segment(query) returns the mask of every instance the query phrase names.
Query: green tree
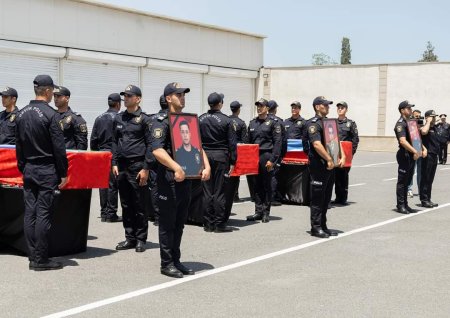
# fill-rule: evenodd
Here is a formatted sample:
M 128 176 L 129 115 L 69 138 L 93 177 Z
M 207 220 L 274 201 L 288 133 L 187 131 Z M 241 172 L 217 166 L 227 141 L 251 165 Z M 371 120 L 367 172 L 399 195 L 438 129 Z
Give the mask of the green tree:
M 351 53 L 350 42 L 349 38 L 345 37 L 344 36 L 342 40 L 341 57 L 341 63 L 342 65 L 347 64 L 351 64 Z
M 430 41 L 428 41 L 427 44 L 426 50 L 423 52 L 422 59 L 417 62 L 438 62 L 438 57 L 434 52 L 435 47 L 432 45 Z
M 323 53 L 317 53 L 312 55 L 312 65 L 336 65 L 337 63 L 329 56 Z

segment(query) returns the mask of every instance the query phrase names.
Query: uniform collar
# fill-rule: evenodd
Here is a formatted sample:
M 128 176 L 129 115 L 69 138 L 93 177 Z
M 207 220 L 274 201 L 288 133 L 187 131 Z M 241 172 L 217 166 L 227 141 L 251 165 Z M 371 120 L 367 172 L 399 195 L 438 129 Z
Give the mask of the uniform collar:
M 114 107 L 110 107 L 107 111 L 108 112 L 112 112 L 117 113 L 118 112 Z
M 131 113 L 127 112 L 129 111 L 127 110 L 124 111 L 129 115 L 136 116 L 134 117 L 139 117 L 141 115 L 142 111 L 141 107 L 139 105 L 138 108 L 135 112 Z
M 220 110 L 211 109 L 206 112 L 210 114 L 216 113 L 220 113 L 222 111 Z
M 339 120 L 338 118 L 338 122 L 340 123 L 344 123 L 347 122 L 348 118 L 346 116 L 343 120 Z
M 11 112 L 7 112 L 5 108 L 4 112 L 7 114 L 8 117 L 10 114 L 13 114 L 17 112 L 18 112 L 18 108 L 16 105 L 13 110 Z

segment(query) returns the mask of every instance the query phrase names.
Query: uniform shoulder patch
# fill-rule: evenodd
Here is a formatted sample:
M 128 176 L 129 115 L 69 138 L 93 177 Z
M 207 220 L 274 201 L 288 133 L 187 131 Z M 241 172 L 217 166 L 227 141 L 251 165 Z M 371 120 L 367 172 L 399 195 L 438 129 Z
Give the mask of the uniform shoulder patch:
M 311 134 L 315 134 L 317 132 L 317 128 L 316 125 L 310 125 L 308 129 L 308 132 Z
M 83 133 L 87 133 L 87 125 L 85 124 L 80 124 L 79 127 L 80 127 L 80 131 Z
M 160 128 L 156 128 L 154 129 L 153 130 L 153 134 L 152 132 L 153 137 L 158 139 L 162 137 L 162 129 Z
M 396 130 L 398 133 L 402 132 L 403 128 L 403 126 L 402 125 L 398 125 L 396 126 Z
M 275 128 L 275 132 L 278 134 L 281 133 L 281 126 L 279 125 L 278 124 Z

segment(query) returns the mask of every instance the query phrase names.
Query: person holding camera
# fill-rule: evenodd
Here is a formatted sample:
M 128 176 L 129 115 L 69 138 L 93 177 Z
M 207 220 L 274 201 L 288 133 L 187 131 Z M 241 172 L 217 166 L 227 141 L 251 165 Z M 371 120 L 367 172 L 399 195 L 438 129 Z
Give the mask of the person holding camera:
M 425 125 L 420 128 L 423 145 L 428 149 L 428 155 L 422 159 L 421 180 L 419 186 L 420 200 L 422 206 L 428 208 L 437 207 L 438 204 L 431 202 L 431 195 L 432 185 L 436 171 L 437 165 L 437 160 L 439 149 L 439 141 L 435 125 L 436 114 L 434 110 L 428 110 L 425 114 Z

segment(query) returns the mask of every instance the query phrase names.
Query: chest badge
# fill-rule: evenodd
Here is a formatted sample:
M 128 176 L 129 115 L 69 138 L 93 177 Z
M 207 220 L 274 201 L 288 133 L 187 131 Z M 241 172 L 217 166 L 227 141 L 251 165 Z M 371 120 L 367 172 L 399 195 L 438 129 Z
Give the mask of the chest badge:
M 195 157 L 196 163 L 199 164 L 200 162 L 200 156 L 197 152 L 195 155 Z
M 265 122 L 265 124 L 269 126 L 271 123 L 270 119 L 269 121 Z
M 64 131 L 64 125 L 63 120 L 60 120 L 59 123 L 61 130 Z
M 16 116 L 15 114 L 12 114 L 10 117 L 9 121 L 12 122 L 15 120 Z
M 139 117 L 135 117 L 134 121 L 138 124 L 140 123 L 142 119 L 140 115 Z
M 351 125 L 350 122 L 347 122 L 346 125 L 349 129 Z
M 72 120 L 72 116 L 69 116 L 65 118 L 65 121 L 68 125 Z

